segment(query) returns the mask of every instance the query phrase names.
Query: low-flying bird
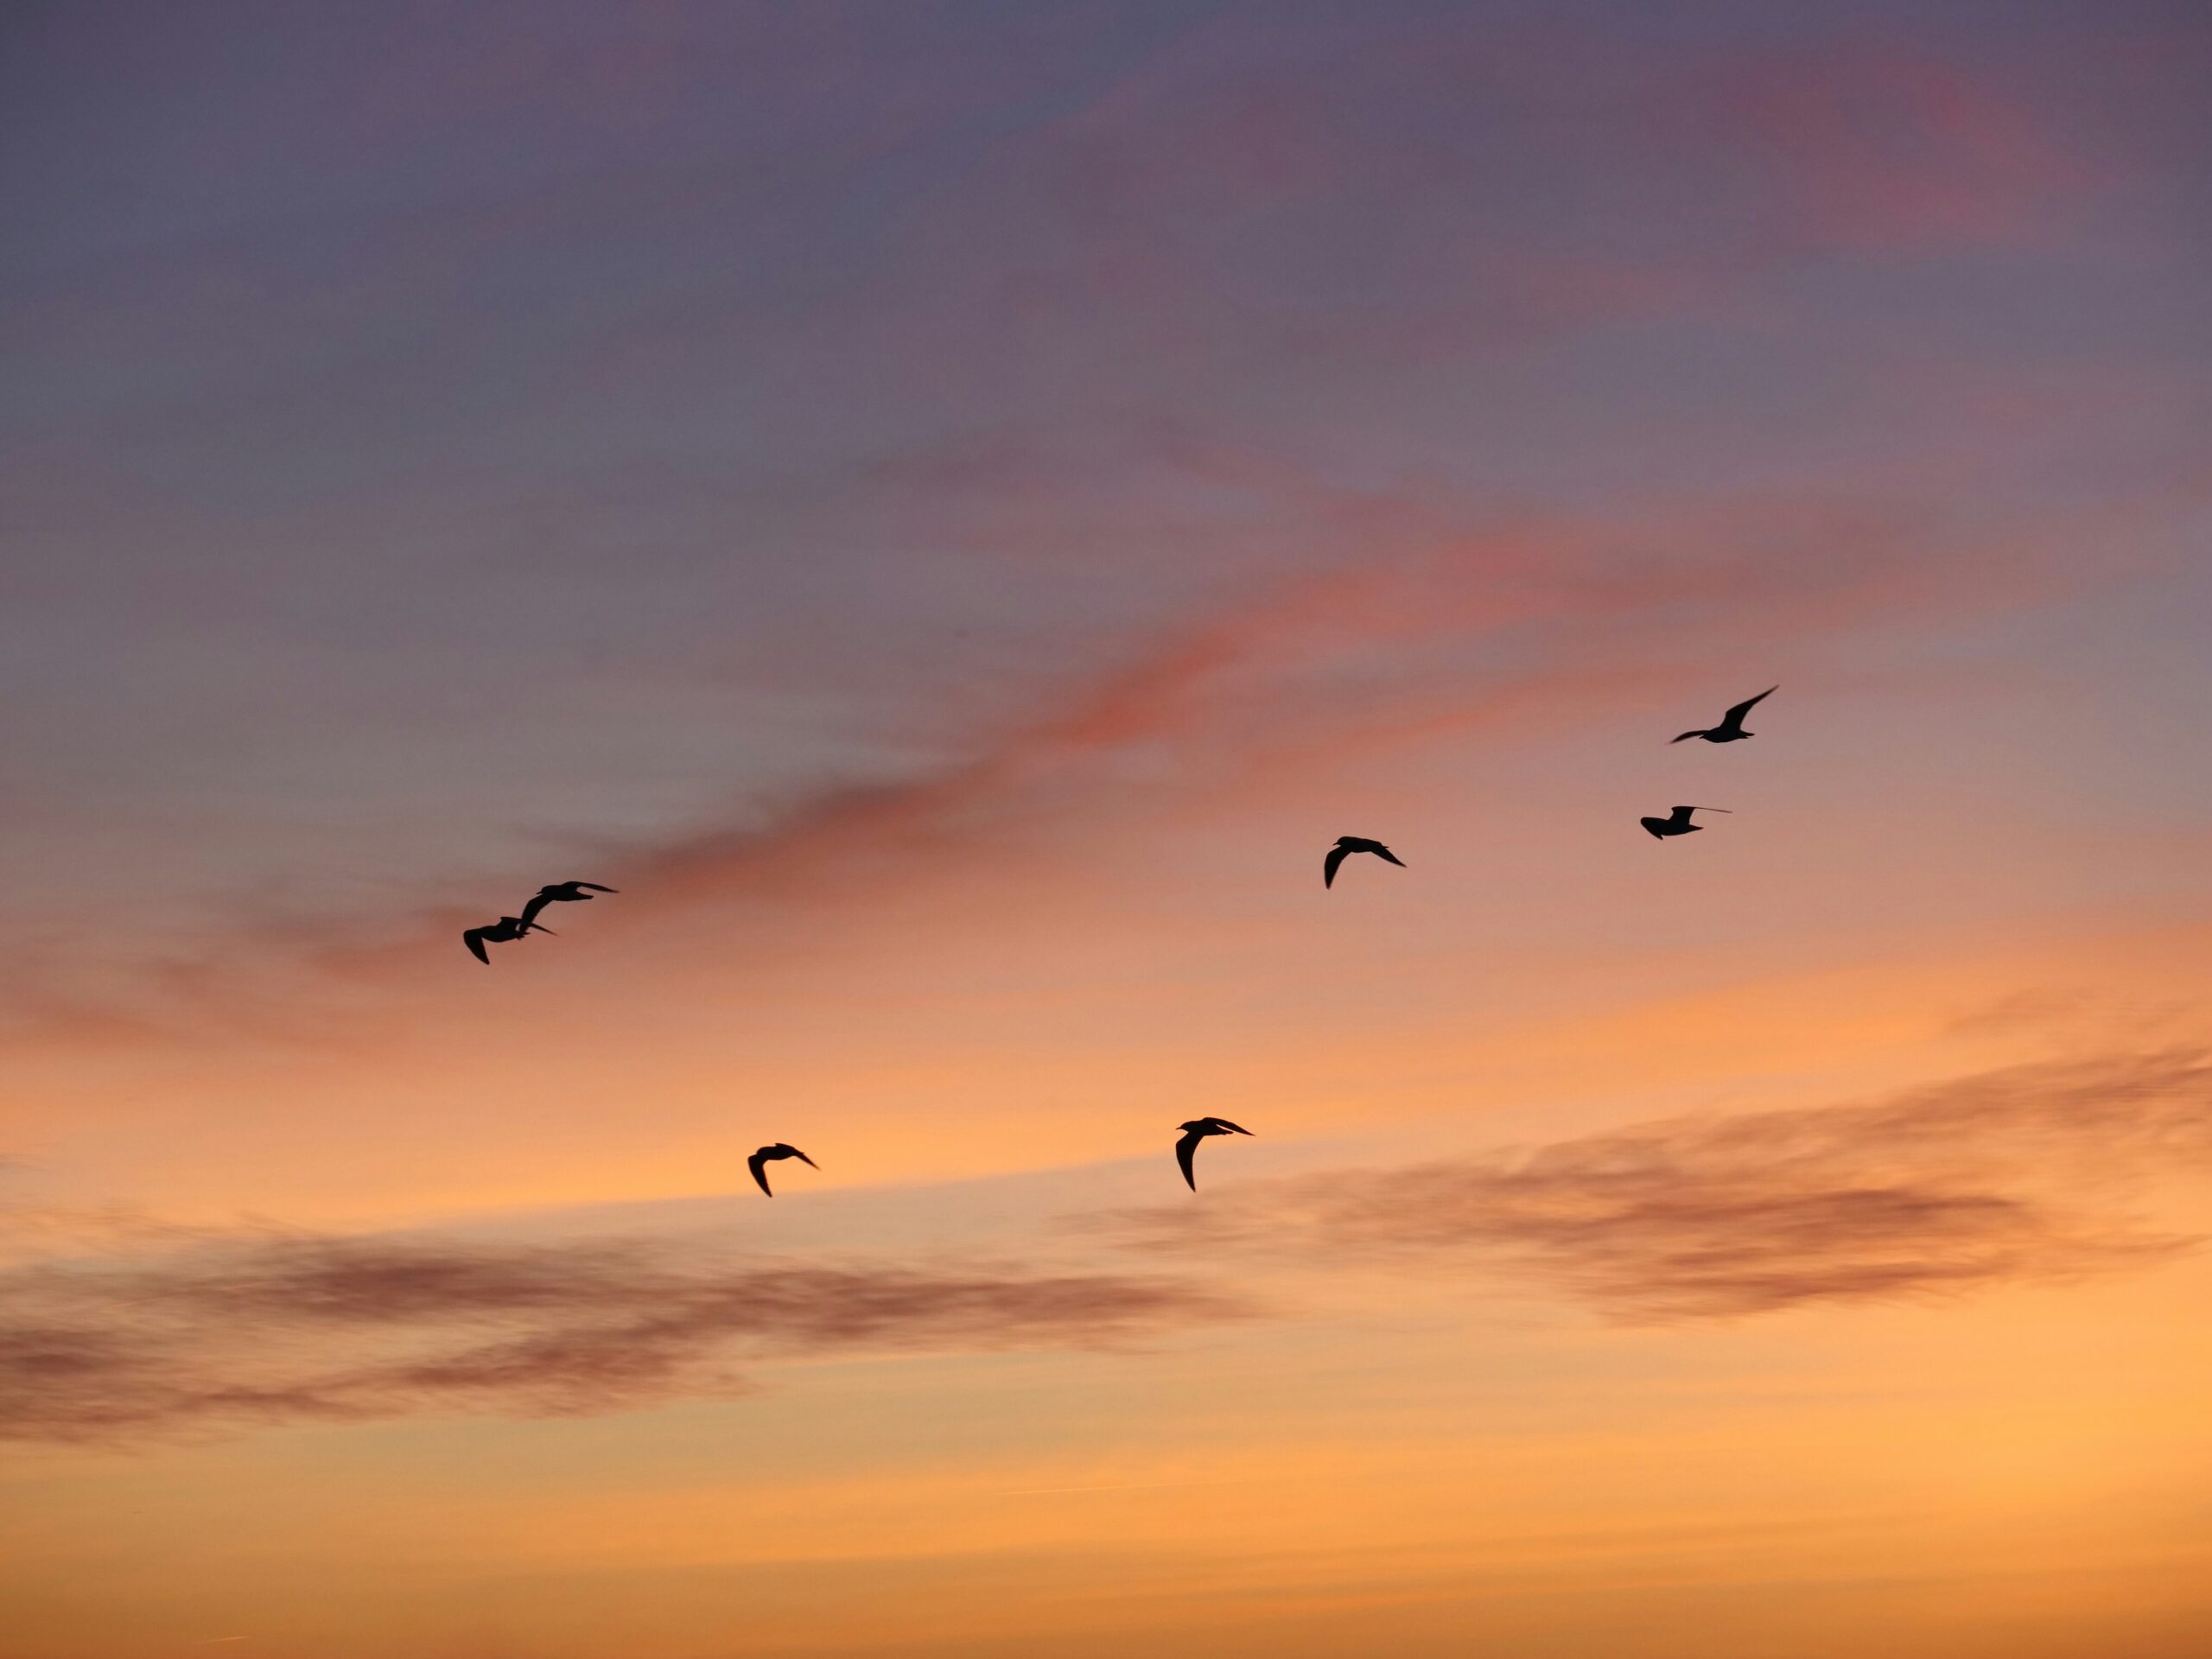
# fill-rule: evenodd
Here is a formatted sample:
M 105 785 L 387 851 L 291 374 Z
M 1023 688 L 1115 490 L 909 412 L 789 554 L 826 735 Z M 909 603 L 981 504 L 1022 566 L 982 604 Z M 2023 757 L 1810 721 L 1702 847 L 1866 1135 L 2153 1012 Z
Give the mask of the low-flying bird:
M 818 1168 L 805 1154 L 787 1143 L 779 1142 L 760 1147 L 747 1160 L 747 1166 L 764 1194 L 773 1197 L 765 1170 L 766 1162 L 796 1158 L 813 1167 Z
M 1727 743 L 1757 735 L 1744 729 L 1742 722 L 1751 709 L 1777 689 L 1777 685 L 1729 709 L 1720 723 L 1712 728 L 1687 731 L 1669 741 L 1675 743 L 1694 738 L 1700 738 L 1711 743 Z
M 464 931 L 462 937 L 467 948 L 482 963 L 488 966 L 489 957 L 485 947 L 486 943 L 509 942 L 519 939 L 531 931 L 544 932 L 551 935 L 553 931 L 523 918 L 505 915 L 495 924 Z
M 1638 822 L 1656 839 L 1698 832 L 1704 827 L 1690 823 L 1690 815 L 1698 810 L 1727 812 L 1731 810 L 1688 805 L 1675 805 L 1669 817 L 1643 817 Z
M 1250 1135 L 1251 1132 L 1224 1118 L 1209 1116 L 1184 1122 L 1179 1126 L 1184 1132 L 1175 1144 L 1176 1155 L 1187 1185 L 1195 1192 L 1193 1158 L 1198 1144 L 1205 1137 L 1234 1134 Z
M 588 901 L 595 893 L 614 893 L 619 890 L 587 881 L 572 880 L 543 887 L 525 905 L 521 919 L 526 924 L 531 923 L 545 906 L 550 902 Z
M 1378 841 L 1354 836 L 1346 836 L 1339 837 L 1325 858 L 1325 887 L 1332 887 L 1333 878 L 1344 858 L 1351 853 L 1370 853 L 1403 868 L 1403 861 L 1396 857 L 1387 846 Z

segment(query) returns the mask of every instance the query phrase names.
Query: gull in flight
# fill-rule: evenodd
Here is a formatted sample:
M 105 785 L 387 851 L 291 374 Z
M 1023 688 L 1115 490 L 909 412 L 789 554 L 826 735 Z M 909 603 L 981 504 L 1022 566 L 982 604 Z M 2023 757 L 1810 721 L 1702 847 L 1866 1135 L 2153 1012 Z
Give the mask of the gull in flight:
M 764 1166 L 770 1161 L 796 1158 L 813 1167 L 818 1168 L 807 1155 L 796 1147 L 786 1143 L 779 1142 L 760 1147 L 747 1160 L 747 1166 L 765 1195 L 773 1196 Z
M 1176 1155 L 1187 1185 L 1195 1192 L 1193 1161 L 1196 1147 L 1205 1137 L 1233 1134 L 1250 1135 L 1251 1132 L 1224 1118 L 1208 1116 L 1184 1122 L 1179 1126 L 1184 1132 L 1175 1144 Z
M 1339 837 L 1325 858 L 1325 887 L 1332 887 L 1334 876 L 1344 858 L 1351 853 L 1370 853 L 1403 868 L 1403 862 L 1383 843 L 1371 839 L 1346 836 Z
M 1690 823 L 1691 813 L 1700 810 L 1727 812 L 1731 810 L 1676 804 L 1669 817 L 1644 817 L 1638 820 L 1650 835 L 1660 839 L 1697 832 L 1705 827 Z
M 1669 741 L 1676 743 L 1694 738 L 1700 738 L 1710 743 L 1728 743 L 1757 735 L 1745 730 L 1742 723 L 1749 710 L 1779 687 L 1776 686 L 1729 709 L 1720 723 L 1712 728 L 1688 731 Z
M 588 901 L 595 893 L 614 893 L 618 890 L 591 882 L 571 880 L 567 882 L 543 887 L 525 905 L 521 919 L 526 925 L 531 923 L 545 906 L 550 902 Z
M 464 931 L 462 937 L 467 948 L 482 963 L 488 965 L 489 958 L 485 947 L 486 943 L 509 942 L 519 939 L 531 931 L 544 932 L 550 936 L 553 931 L 523 918 L 503 916 L 498 923 Z

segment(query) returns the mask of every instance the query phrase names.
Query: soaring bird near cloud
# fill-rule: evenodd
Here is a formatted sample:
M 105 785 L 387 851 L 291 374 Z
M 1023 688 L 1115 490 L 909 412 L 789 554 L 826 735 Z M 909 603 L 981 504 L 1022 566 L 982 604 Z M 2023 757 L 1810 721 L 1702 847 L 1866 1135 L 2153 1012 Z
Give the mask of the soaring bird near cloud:
M 1195 1192 L 1193 1161 L 1195 1151 L 1200 1141 L 1206 1137 L 1232 1134 L 1250 1135 L 1251 1132 L 1224 1118 L 1208 1116 L 1182 1123 L 1179 1126 L 1184 1132 L 1176 1143 L 1176 1156 L 1187 1185 Z
M 1700 738 L 1711 743 L 1727 743 L 1756 735 L 1744 729 L 1742 722 L 1750 709 L 1778 688 L 1778 684 L 1729 709 L 1721 722 L 1713 728 L 1692 730 L 1681 734 L 1669 742 L 1676 743 L 1693 738 Z
M 1384 843 L 1371 839 L 1347 836 L 1339 837 L 1325 858 L 1325 887 L 1332 887 L 1334 874 L 1347 855 L 1354 853 L 1370 853 L 1402 868 L 1406 868 Z
M 1711 810 L 1726 813 L 1731 810 L 1676 804 L 1669 817 L 1644 817 L 1638 821 L 1656 839 L 1698 832 L 1704 827 L 1690 823 L 1690 815 L 1698 810 Z
M 764 1194 L 773 1196 L 765 1169 L 766 1163 L 795 1157 L 811 1166 L 818 1168 L 807 1155 L 796 1147 L 786 1143 L 779 1142 L 760 1147 L 747 1158 L 747 1166 Z
M 495 924 L 464 931 L 462 937 L 467 948 L 482 963 L 488 965 L 489 958 L 485 947 L 487 943 L 509 942 L 519 939 L 530 931 L 541 931 L 552 935 L 553 931 L 523 918 L 505 915 Z
M 571 880 L 566 882 L 542 887 L 524 906 L 522 919 L 526 925 L 532 922 L 540 911 L 550 902 L 588 901 L 595 893 L 613 893 L 619 890 L 590 882 Z

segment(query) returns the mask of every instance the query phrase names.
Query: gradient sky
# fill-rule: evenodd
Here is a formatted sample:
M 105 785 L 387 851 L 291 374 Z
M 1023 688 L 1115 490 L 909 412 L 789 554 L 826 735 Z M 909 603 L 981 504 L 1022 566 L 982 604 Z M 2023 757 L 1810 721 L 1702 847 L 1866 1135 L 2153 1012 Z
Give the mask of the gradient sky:
M 9 1659 L 531 1659 L 1089 1656 L 2196 1659 L 2212 1649 L 2212 768 L 2211 26 L 2191 3 L 99 3 L 14 6 L 0 26 L 0 1651 Z M 622 888 L 479 967 L 455 934 L 572 875 Z M 1173 1126 L 1209 1112 L 1258 1131 L 1204 1148 L 1196 1198 L 1175 1177 Z M 1745 747 L 1665 742 L 1775 681 Z M 1651 842 L 1634 821 L 1685 800 L 1733 809 L 1694 841 Z M 1339 833 L 1386 838 L 1409 868 L 1357 860 L 1325 893 L 1319 860 Z M 762 1201 L 742 1160 L 776 1139 L 810 1151 Z

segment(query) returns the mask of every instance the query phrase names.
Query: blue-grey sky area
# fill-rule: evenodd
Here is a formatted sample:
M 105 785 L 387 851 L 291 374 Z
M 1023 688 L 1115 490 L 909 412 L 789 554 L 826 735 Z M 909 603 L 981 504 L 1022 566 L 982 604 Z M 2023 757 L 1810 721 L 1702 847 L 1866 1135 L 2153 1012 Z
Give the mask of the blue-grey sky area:
M 0 8 L 0 1607 L 29 1659 L 161 1659 L 200 1647 L 270 1659 L 951 1659 L 1001 1655 L 1542 1659 L 2190 1659 L 2211 1649 L 2205 1224 L 2212 931 L 2212 20 L 2181 3 L 76 3 Z M 619 888 L 476 960 L 460 936 L 569 877 Z M 1669 743 L 1770 684 L 1745 744 Z M 1175 1125 L 1212 1114 L 1255 1131 L 1208 1140 L 1184 1185 Z M 1384 840 L 1405 862 L 1353 858 L 1323 887 L 1323 850 L 1345 833 Z M 1727 810 L 1662 843 L 1637 825 L 1683 801 Z M 747 1154 L 800 1146 L 763 1196 Z
M 649 839 L 761 811 L 828 779 L 901 774 L 1134 650 L 1179 612 L 1345 559 L 1411 520 L 1449 534 L 1522 514 L 1607 517 L 1626 559 L 1643 504 L 1766 493 L 1942 532 L 2044 522 L 2188 487 L 2203 442 L 2202 41 L 2182 10 L 2066 7 L 1091 6 L 506 6 L 28 7 L 5 31 L 5 441 L 10 461 L 5 706 L 16 820 L 50 904 L 123 899 L 151 922 L 272 893 L 308 908 L 372 903 L 565 838 Z

